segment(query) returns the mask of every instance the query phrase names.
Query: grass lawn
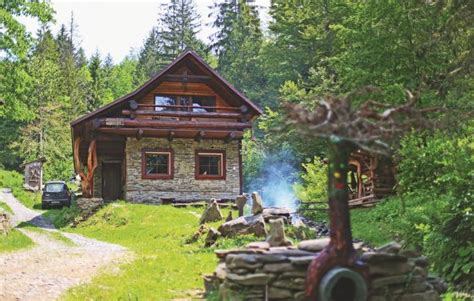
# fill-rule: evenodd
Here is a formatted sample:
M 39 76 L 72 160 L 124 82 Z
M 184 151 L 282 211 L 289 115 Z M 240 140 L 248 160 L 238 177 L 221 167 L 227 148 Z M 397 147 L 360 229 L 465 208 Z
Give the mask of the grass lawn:
M 212 249 L 203 247 L 203 238 L 192 244 L 185 243 L 199 227 L 199 216 L 203 209 L 189 208 L 182 208 L 178 209 L 171 206 L 156 206 L 122 203 L 109 204 L 76 228 L 66 228 L 65 230 L 81 234 L 85 236 L 125 246 L 135 253 L 136 257 L 134 261 L 123 265 L 120 272 L 112 274 L 103 274 L 95 278 L 92 283 L 71 289 L 63 298 L 70 300 L 168 300 L 181 297 L 187 297 L 194 290 L 203 288 L 202 274 L 211 272 L 215 269 L 217 261 Z M 236 240 L 225 240 L 221 242 L 221 247 L 228 247 L 245 244 L 257 240 L 253 237 L 246 237 Z M 218 222 L 210 225 L 216 227 L 221 223 Z M 227 209 L 223 211 L 224 217 L 228 213 Z
M 18 230 L 16 229 L 12 229 L 8 235 L 4 237 L 1 233 L 0 236 L 0 253 L 5 252 L 15 251 L 26 248 L 34 246 L 34 242 L 28 237 Z

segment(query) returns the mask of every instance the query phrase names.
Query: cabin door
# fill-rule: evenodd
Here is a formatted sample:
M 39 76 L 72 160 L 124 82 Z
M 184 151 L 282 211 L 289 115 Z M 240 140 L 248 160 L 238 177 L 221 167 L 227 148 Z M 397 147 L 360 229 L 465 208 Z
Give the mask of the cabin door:
M 102 162 L 102 198 L 109 201 L 114 200 L 120 199 L 122 195 L 122 166 L 121 162 Z

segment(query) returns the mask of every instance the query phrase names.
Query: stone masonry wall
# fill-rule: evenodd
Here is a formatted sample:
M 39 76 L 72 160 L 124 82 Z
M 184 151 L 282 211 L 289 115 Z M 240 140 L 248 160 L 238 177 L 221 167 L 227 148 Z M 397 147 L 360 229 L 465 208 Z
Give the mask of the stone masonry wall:
M 282 247 L 270 247 L 264 243 L 258 243 L 250 244 L 246 249 L 218 250 L 216 254 L 220 261 L 214 274 L 205 277 L 206 291 L 219 290 L 219 300 L 305 300 L 304 292 L 306 272 L 310 263 L 328 242 L 328 240 L 320 239 L 309 241 L 303 241 L 298 246 Z M 358 249 L 361 261 L 367 264 L 370 277 L 368 285 L 368 301 L 441 301 L 440 294 L 446 291 L 446 286 L 442 280 L 438 278 L 429 277 L 427 271 L 428 263 L 426 258 L 417 253 L 401 250 L 398 244 L 394 243 L 381 248 L 374 252 Z
M 236 197 L 240 192 L 239 159 L 239 150 L 238 141 L 233 141 L 226 143 L 221 140 L 202 140 L 200 143 L 192 139 L 175 139 L 171 142 L 166 139 L 150 138 L 145 138 L 138 140 L 134 138 L 128 138 L 126 145 L 126 177 L 125 196 L 126 200 L 133 202 L 148 203 L 161 203 L 160 198 L 173 198 L 178 200 L 205 199 L 215 198 L 220 199 L 231 199 Z M 174 153 L 174 175 L 173 179 L 142 179 L 142 148 L 172 149 Z M 195 150 L 224 150 L 226 155 L 226 180 L 195 180 Z

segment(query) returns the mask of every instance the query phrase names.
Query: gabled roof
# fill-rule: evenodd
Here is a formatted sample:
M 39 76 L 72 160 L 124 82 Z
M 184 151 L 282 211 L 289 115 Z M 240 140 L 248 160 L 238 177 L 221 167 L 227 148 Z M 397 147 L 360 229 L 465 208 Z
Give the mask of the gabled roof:
M 175 66 L 182 61 L 192 59 L 201 67 L 209 73 L 214 80 L 224 86 L 230 94 L 234 95 L 241 103 L 246 105 L 257 115 L 263 114 L 262 110 L 234 87 L 217 72 L 206 63 L 198 54 L 191 50 L 188 50 L 179 55 L 176 59 L 163 69 L 155 76 L 134 91 L 124 96 L 119 98 L 108 104 L 103 106 L 98 109 L 79 118 L 73 121 L 71 124 L 73 126 L 107 112 L 114 109 L 139 95 L 150 88 L 156 86 L 161 80 L 163 76 L 167 73 Z

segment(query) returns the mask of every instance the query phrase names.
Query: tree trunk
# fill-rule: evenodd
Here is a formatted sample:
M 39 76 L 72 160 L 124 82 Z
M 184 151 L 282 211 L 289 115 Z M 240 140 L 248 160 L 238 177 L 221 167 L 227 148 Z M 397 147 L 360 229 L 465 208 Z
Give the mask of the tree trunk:
M 347 182 L 349 159 L 350 154 L 354 148 L 353 144 L 349 142 L 335 138 L 332 138 L 329 144 L 329 154 L 328 183 L 330 231 L 330 243 L 311 263 L 308 269 L 306 280 L 306 295 L 309 300 L 318 300 L 319 285 L 322 278 L 329 270 L 337 266 L 344 267 L 361 268 L 356 266 L 356 254 L 353 246 L 348 202 L 349 198 L 348 187 Z

